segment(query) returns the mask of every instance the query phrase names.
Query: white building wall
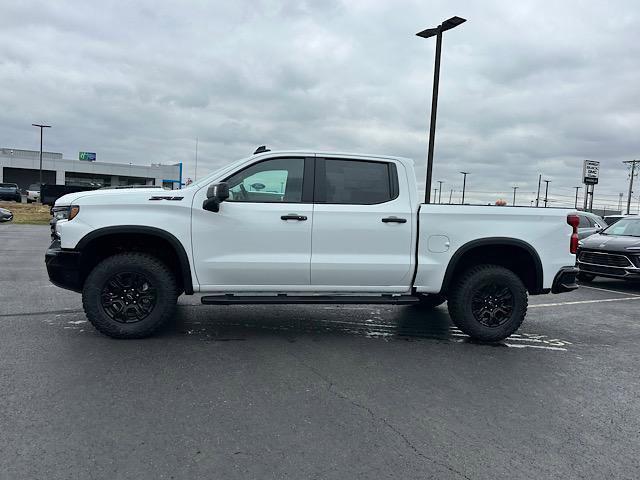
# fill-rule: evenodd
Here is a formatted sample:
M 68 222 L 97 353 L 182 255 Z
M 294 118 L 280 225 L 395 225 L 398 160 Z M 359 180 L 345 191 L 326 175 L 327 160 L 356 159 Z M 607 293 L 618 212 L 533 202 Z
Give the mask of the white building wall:
M 116 178 L 121 176 L 128 177 L 139 177 L 151 179 L 155 179 L 155 185 L 162 186 L 162 180 L 178 180 L 180 173 L 180 165 L 152 165 L 146 166 L 129 164 L 105 162 L 92 162 L 76 160 L 64 159 L 60 153 L 44 152 L 42 170 L 52 170 L 56 172 L 56 183 L 64 185 L 66 172 L 73 172 L 111 176 L 112 182 L 115 182 Z M 3 167 L 39 170 L 39 157 L 38 152 L 28 151 L 22 151 L 15 149 L 1 148 L 0 153 L 0 181 L 3 180 Z

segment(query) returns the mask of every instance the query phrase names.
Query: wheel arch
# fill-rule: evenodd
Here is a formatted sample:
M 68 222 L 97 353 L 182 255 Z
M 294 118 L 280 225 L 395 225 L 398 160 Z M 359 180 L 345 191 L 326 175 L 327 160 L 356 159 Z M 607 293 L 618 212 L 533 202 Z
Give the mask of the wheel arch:
M 479 264 L 494 264 L 502 266 L 511 270 L 522 280 L 530 294 L 534 295 L 544 293 L 543 282 L 543 265 L 535 248 L 525 241 L 509 237 L 489 237 L 471 241 L 458 248 L 452 257 L 447 267 L 443 281 L 441 292 L 446 294 L 453 283 L 455 278 L 465 270 Z
M 83 270 L 82 275 L 82 283 L 90 270 L 103 258 L 119 251 L 127 251 L 127 249 L 118 250 L 123 247 L 123 243 L 128 243 L 127 247 L 131 250 L 152 253 L 157 253 L 161 251 L 166 254 L 160 259 L 167 261 L 179 274 L 175 277 L 185 294 L 190 295 L 194 293 L 190 262 L 187 254 L 183 245 L 174 235 L 167 231 L 156 227 L 133 225 L 123 225 L 99 228 L 85 235 L 78 243 L 74 249 L 81 253 Z

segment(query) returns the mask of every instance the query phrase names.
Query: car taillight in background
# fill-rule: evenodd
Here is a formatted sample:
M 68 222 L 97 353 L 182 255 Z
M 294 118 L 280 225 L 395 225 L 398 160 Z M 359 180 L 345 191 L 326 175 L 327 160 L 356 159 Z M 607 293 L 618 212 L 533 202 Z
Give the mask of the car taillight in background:
M 573 232 L 571 236 L 570 243 L 570 253 L 575 254 L 577 253 L 579 240 L 578 235 L 579 216 L 574 214 L 568 214 L 567 217 L 567 224 L 573 227 Z

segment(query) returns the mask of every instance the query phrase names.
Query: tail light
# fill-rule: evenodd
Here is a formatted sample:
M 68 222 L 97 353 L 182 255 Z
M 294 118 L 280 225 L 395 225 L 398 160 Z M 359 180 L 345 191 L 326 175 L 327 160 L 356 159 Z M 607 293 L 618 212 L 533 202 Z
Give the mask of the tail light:
M 574 229 L 571 235 L 570 244 L 570 253 L 575 254 L 577 253 L 579 239 L 578 234 L 579 216 L 574 214 L 569 214 L 567 217 L 567 223 Z

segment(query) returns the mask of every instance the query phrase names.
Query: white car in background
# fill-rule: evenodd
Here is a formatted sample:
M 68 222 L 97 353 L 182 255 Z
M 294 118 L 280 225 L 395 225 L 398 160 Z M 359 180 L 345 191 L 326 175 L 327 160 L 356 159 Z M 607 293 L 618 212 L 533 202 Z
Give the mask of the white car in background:
M 38 184 L 31 184 L 26 191 L 27 199 L 27 203 L 39 202 L 40 198 L 40 185 Z

